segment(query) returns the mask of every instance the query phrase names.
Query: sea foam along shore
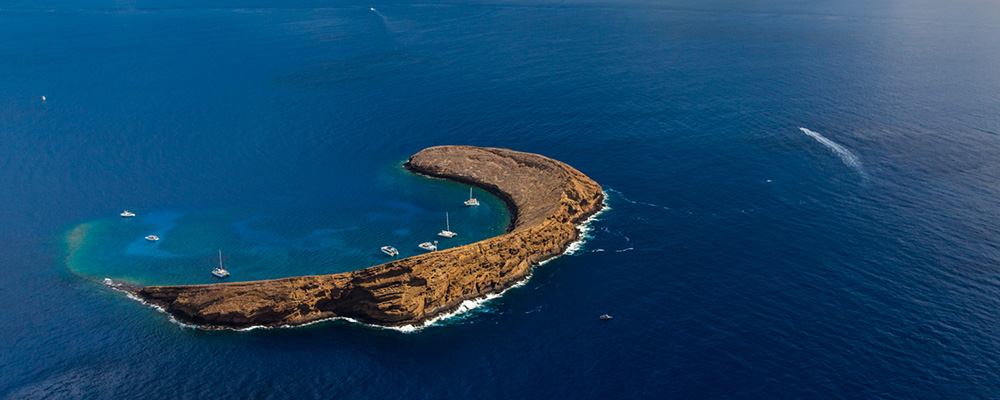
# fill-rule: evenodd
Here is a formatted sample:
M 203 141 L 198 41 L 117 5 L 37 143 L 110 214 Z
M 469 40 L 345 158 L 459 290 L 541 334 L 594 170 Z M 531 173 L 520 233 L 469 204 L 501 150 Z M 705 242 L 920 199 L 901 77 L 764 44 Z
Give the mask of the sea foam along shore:
M 168 316 L 169 321 L 182 327 L 197 329 L 197 325 L 187 324 L 178 320 L 161 306 L 147 301 L 136 295 L 133 286 L 123 282 L 116 282 L 109 278 L 104 278 L 103 284 L 111 289 L 125 294 L 128 298 L 136 301 Z
M 542 266 L 564 255 L 572 255 L 581 250 L 586 242 L 593 237 L 589 233 L 593 231 L 593 223 L 599 220 L 600 216 L 611 209 L 606 191 L 604 192 L 601 209 L 576 226 L 580 237 L 575 241 L 569 244 L 564 252 L 538 263 L 524 279 L 497 293 L 490 293 L 480 298 L 465 300 L 453 311 L 440 314 L 417 325 L 387 326 L 365 323 L 346 317 L 332 317 L 298 325 L 284 325 L 273 327 L 258 325 L 242 328 L 224 328 L 222 329 L 238 332 L 245 332 L 262 329 L 294 328 L 335 321 L 343 321 L 375 329 L 396 331 L 403 333 L 415 333 L 427 328 L 468 313 L 481 307 L 493 300 L 501 297 L 509 291 L 513 289 L 525 286 L 532 276 L 535 268 Z M 122 292 L 129 298 L 163 313 L 168 315 L 169 321 L 182 327 L 203 330 L 210 330 L 196 325 L 188 324 L 178 320 L 161 306 L 147 301 L 134 294 L 129 285 L 124 283 L 117 283 L 109 278 L 104 278 L 104 284 L 114 290 Z
M 612 210 L 608 202 L 608 195 L 607 191 L 602 191 L 603 195 L 602 200 L 602 206 L 600 210 L 577 225 L 577 228 L 580 233 L 580 238 L 577 240 L 569 244 L 563 254 L 564 255 L 572 255 L 583 248 L 583 246 L 588 240 L 592 238 L 591 232 L 593 231 L 593 222 L 599 220 L 599 217 L 606 212 Z M 543 265 L 554 258 L 539 263 L 539 265 Z

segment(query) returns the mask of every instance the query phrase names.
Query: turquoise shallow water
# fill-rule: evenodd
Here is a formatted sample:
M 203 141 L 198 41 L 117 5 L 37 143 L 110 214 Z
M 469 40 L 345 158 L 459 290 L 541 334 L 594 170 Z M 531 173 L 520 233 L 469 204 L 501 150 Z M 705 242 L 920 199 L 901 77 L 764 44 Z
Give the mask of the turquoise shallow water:
M 242 281 L 345 272 L 383 263 L 393 259 L 379 251 L 382 245 L 396 246 L 400 258 L 425 253 L 417 244 L 427 241 L 438 241 L 439 250 L 459 246 L 504 233 L 511 217 L 501 201 L 481 190 L 475 188 L 472 195 L 481 201 L 478 207 L 466 207 L 463 203 L 468 197 L 468 186 L 412 175 L 399 166 L 387 166 L 377 178 L 371 203 L 345 208 L 300 207 L 293 211 L 278 207 L 187 210 L 133 210 L 138 216 L 131 218 L 112 216 L 82 223 L 71 228 L 66 235 L 66 265 L 74 273 L 97 279 L 107 278 L 138 285 L 195 284 L 221 281 L 208 273 L 219 263 L 218 250 L 223 251 L 223 263 L 232 275 L 223 281 Z M 456 237 L 445 239 L 436 235 L 449 224 Z M 144 239 L 146 235 L 156 235 L 161 239 L 153 242 Z

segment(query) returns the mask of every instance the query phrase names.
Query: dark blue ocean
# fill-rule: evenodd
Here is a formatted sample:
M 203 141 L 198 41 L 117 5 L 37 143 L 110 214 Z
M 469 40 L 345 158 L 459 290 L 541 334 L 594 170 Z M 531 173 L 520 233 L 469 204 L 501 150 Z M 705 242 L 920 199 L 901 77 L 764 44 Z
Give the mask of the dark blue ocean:
M 726 0 L 358 2 L 249 0 L 6 0 L 0 3 L 0 398 L 385 398 L 890 399 L 1000 399 L 1000 3 L 990 1 Z M 348 271 L 387 261 L 377 247 L 391 243 L 407 257 L 450 220 L 456 246 L 502 233 L 509 217 L 499 200 L 477 191 L 483 207 L 462 208 L 468 186 L 413 176 L 399 167 L 412 153 L 440 143 L 494 146 L 544 154 L 574 166 L 605 187 L 609 208 L 593 224 L 582 249 L 538 267 L 529 281 L 474 310 L 410 334 L 334 321 L 293 329 L 207 332 L 175 325 L 167 316 L 101 284 L 105 278 L 144 284 L 209 283 L 220 249 L 234 281 Z M 130 220 L 117 216 L 125 208 L 138 214 Z

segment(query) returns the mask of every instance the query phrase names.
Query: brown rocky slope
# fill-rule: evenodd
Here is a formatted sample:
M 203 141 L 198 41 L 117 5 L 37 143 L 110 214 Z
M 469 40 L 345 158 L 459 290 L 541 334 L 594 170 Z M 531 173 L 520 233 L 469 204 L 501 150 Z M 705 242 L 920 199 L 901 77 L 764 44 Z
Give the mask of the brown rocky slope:
M 441 146 L 426 149 L 412 156 L 406 166 L 413 172 L 474 185 L 489 191 L 504 201 L 511 212 L 512 220 L 506 234 L 463 246 L 407 258 L 355 271 L 330 275 L 306 276 L 259 281 L 181 286 L 152 286 L 134 290 L 137 296 L 161 307 L 180 321 L 211 329 L 298 325 L 334 317 L 347 317 L 366 323 L 388 326 L 419 324 L 437 315 L 455 310 L 463 301 L 502 291 L 527 277 L 533 265 L 562 253 L 580 234 L 576 226 L 603 207 L 602 189 L 598 184 L 570 166 L 540 155 L 501 149 L 464 146 Z

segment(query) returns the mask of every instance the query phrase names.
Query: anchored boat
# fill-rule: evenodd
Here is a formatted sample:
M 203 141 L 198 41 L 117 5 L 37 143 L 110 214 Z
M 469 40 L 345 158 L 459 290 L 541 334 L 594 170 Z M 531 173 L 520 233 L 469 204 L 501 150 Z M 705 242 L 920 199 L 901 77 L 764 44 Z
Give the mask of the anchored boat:
M 398 256 L 398 250 L 391 246 L 381 246 L 381 251 L 387 255 L 392 256 Z
M 480 204 L 477 199 L 473 197 L 472 193 L 472 189 L 470 186 L 469 195 L 469 199 L 463 203 L 467 206 L 476 206 L 480 205 Z
M 458 235 L 454 232 L 450 231 L 450 222 L 449 217 L 447 212 L 446 214 L 446 229 L 438 233 L 438 237 L 439 236 L 446 238 L 452 238 Z
M 221 249 L 219 251 L 219 265 L 217 268 L 213 269 L 212 274 L 218 278 L 224 278 L 229 276 L 231 274 L 227 270 L 223 268 L 223 264 L 222 260 Z

